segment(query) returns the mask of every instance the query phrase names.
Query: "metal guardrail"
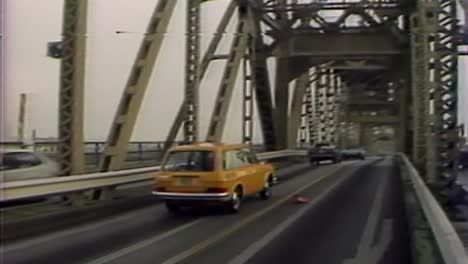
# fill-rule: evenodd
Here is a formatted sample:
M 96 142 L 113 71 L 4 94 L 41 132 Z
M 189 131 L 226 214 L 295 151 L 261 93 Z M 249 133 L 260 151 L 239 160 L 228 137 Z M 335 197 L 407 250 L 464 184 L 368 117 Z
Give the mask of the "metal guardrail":
M 468 256 L 462 242 L 461 241 L 453 226 L 440 206 L 429 190 L 416 169 L 405 155 L 400 153 L 399 155 L 409 170 L 409 175 L 418 199 L 421 205 L 426 218 L 428 221 L 443 259 L 446 264 L 464 264 L 468 263 Z
M 130 163 L 134 162 L 147 163 L 152 161 L 159 160 L 164 148 L 165 142 L 161 141 L 135 141 L 131 143 L 130 141 L 127 149 L 126 162 Z M 48 156 L 54 159 L 58 159 L 58 141 L 37 141 L 30 145 L 26 145 L 22 142 L 16 141 L 11 141 L 9 142 L 0 142 L 0 149 L 4 148 L 7 149 L 28 149 L 48 154 Z M 102 141 L 88 141 L 84 143 L 85 159 L 86 165 L 92 167 L 97 166 L 102 155 L 102 152 L 105 146 L 106 142 Z M 259 144 L 254 144 L 253 147 L 258 151 L 264 151 L 264 146 Z M 176 141 L 174 145 L 182 144 L 183 142 Z
M 40 179 L 9 182 L 2 184 L 0 191 L 0 202 L 5 202 L 32 198 L 45 197 L 75 192 L 79 192 L 107 187 L 129 184 L 139 182 L 153 180 L 155 172 L 159 171 L 160 165 L 154 167 L 150 167 L 99 173 L 95 173 L 72 176 L 64 177 L 55 177 Z M 285 150 L 281 151 L 259 153 L 257 156 L 261 160 L 267 160 L 281 157 L 306 155 L 306 151 L 296 150 Z

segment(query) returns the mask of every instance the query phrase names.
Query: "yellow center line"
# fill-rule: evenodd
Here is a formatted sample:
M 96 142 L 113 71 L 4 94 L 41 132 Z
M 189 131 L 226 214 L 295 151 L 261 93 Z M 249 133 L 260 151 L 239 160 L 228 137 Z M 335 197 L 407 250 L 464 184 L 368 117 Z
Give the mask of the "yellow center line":
M 170 258 L 161 264 L 173 264 L 178 263 L 191 256 L 192 256 L 224 238 L 250 223 L 284 203 L 300 193 L 327 178 L 333 175 L 340 170 L 344 168 L 344 165 L 334 169 L 327 174 L 318 178 L 310 183 L 305 185 L 288 195 L 282 198 L 273 203 L 269 206 L 246 218 L 234 225 L 229 228 L 194 246 Z

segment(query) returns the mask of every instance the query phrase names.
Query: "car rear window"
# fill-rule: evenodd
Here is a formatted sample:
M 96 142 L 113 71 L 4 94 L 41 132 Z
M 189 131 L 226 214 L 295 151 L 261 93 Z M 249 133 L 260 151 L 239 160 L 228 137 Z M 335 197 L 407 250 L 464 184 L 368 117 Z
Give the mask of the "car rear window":
M 163 167 L 163 171 L 214 171 L 214 151 L 173 151 L 169 153 L 169 154 Z

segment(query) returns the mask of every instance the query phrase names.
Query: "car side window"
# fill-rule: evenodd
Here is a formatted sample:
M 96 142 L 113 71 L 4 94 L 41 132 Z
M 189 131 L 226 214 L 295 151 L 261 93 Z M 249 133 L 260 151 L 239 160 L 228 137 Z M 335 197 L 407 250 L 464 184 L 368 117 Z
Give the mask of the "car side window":
M 41 164 L 42 163 L 40 159 L 38 157 L 31 153 L 24 153 L 19 152 L 15 153 L 6 153 L 2 154 L 2 157 L 0 166 L 0 170 L 4 171 L 5 170 L 10 170 L 22 168 L 26 168 L 36 166 Z
M 224 152 L 224 165 L 223 167 L 227 170 L 235 169 L 249 164 L 248 158 L 245 152 L 241 150 L 231 150 Z

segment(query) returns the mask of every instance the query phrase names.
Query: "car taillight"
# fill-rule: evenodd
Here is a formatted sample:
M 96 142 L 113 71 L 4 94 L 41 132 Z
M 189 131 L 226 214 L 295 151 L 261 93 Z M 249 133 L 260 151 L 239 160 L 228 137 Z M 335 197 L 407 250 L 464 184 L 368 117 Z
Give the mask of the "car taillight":
M 208 193 L 223 193 L 228 192 L 228 189 L 227 188 L 217 187 L 211 187 L 213 188 L 209 188 L 205 191 Z

